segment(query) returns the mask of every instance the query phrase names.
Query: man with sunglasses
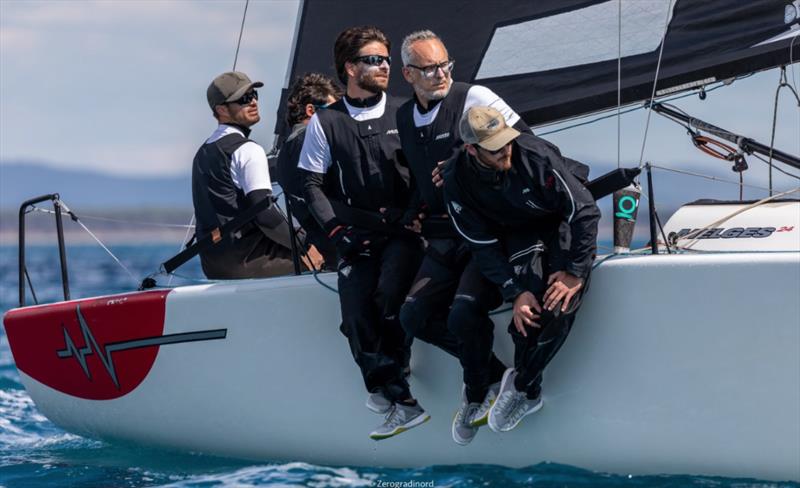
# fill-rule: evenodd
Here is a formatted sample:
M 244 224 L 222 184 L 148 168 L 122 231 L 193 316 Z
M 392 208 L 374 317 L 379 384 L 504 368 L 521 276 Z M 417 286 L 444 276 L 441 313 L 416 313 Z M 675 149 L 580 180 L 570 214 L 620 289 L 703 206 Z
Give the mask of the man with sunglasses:
M 515 345 L 515 365 L 504 373 L 500 390 L 488 418 L 489 427 L 496 432 L 511 431 L 524 417 L 542 408 L 541 384 L 543 370 L 559 349 L 568 335 L 586 289 L 596 249 L 597 226 L 600 214 L 593 197 L 580 180 L 589 173 L 584 165 L 561 155 L 557 147 L 529 133 L 522 133 L 507 126 L 502 114 L 491 107 L 473 107 L 461 118 L 460 131 L 465 147 L 443 173 L 447 207 L 456 229 L 468 243 L 482 273 L 499 287 L 505 301 L 513 303 L 513 318 L 508 328 Z
M 454 442 L 466 446 L 475 436 L 479 427 L 487 422 L 489 410 L 496 397 L 505 366 L 492 352 L 494 326 L 488 314 L 503 302 L 496 287 L 482 275 L 467 246 L 453 227 L 448 217 L 441 188 L 432 183 L 432 175 L 443 161 L 448 160 L 462 145 L 458 124 L 462 114 L 472 106 L 481 105 L 493 106 L 502 113 L 507 123 L 525 131 L 527 127 L 518 115 L 498 96 L 486 87 L 452 81 L 454 63 L 441 39 L 428 29 L 407 34 L 402 44 L 403 76 L 414 88 L 414 98 L 403 105 L 398 112 L 398 128 L 404 153 L 412 173 L 414 190 L 412 201 L 403 217 L 407 223 L 423 215 L 422 232 L 427 242 L 426 254 L 401 311 L 401 323 L 408 334 L 436 345 L 459 358 L 463 371 L 463 388 L 459 407 L 453 420 L 451 432 Z
M 346 87 L 345 97 L 323 110 L 317 111 L 309 122 L 298 166 L 306 172 L 305 185 L 306 202 L 311 212 L 336 246 L 340 261 L 338 267 L 338 286 L 342 318 L 342 331 L 347 338 L 354 358 L 360 369 L 368 393 L 367 406 L 373 412 L 386 414 L 385 422 L 369 435 L 374 440 L 386 439 L 427 421 L 430 417 L 412 396 L 403 372 L 410 353 L 410 344 L 398 320 L 399 310 L 421 258 L 421 243 L 415 235 L 391 235 L 377 227 L 370 229 L 352 217 L 357 212 L 376 214 L 384 208 L 406 208 L 409 196 L 409 175 L 401 154 L 395 116 L 399 103 L 384 92 L 388 86 L 391 60 L 389 56 L 390 44 L 384 33 L 373 26 L 348 28 L 337 37 L 334 47 L 334 61 L 338 77 Z
M 320 73 L 307 73 L 295 80 L 289 91 L 286 104 L 286 118 L 291 131 L 281 147 L 277 163 L 277 178 L 285 194 L 294 216 L 306 232 L 307 237 L 324 256 L 326 269 L 335 271 L 337 259 L 335 247 L 309 211 L 305 201 L 303 186 L 304 172 L 297 167 L 298 162 L 305 137 L 306 128 L 312 116 L 318 111 L 326 108 L 342 97 L 342 89 L 334 80 Z
M 198 150 L 193 162 L 192 191 L 196 223 L 196 236 L 200 238 L 213 232 L 248 208 L 272 196 L 272 190 L 266 154 L 261 146 L 248 138 L 252 126 L 260 120 L 257 88 L 264 86 L 262 82 L 252 82 L 246 74 L 239 72 L 226 72 L 216 77 L 207 89 L 207 101 L 219 126 Z M 206 276 L 211 279 L 232 279 L 265 277 L 289 274 L 293 271 L 291 255 L 291 236 L 288 224 L 276 206 L 271 205 L 233 235 L 223 235 L 211 248 L 200 253 L 201 265 Z M 308 254 L 321 263 L 321 256 L 311 247 Z

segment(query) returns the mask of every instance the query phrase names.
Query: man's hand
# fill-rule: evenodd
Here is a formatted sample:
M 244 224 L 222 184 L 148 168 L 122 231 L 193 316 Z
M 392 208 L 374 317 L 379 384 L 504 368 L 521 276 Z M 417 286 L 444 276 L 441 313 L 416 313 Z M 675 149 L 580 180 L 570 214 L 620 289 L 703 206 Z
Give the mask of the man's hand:
M 359 254 L 369 254 L 369 249 L 370 241 L 361 237 L 361 233 L 351 226 L 343 226 L 339 225 L 329 234 L 329 238 L 334 242 L 340 257 L 345 258 L 350 258 Z
M 433 169 L 432 174 L 432 181 L 434 185 L 438 188 L 444 185 L 444 181 L 441 173 L 445 167 L 447 161 L 438 161 L 436 168 Z
M 583 286 L 583 279 L 577 277 L 564 271 L 558 271 L 550 275 L 548 279 L 549 286 L 543 298 L 545 308 L 551 311 L 555 308 L 559 301 L 563 299 L 563 304 L 560 311 L 565 313 L 572 298 Z
M 301 259 L 304 265 L 310 270 L 321 270 L 324 263 L 324 258 L 315 247 L 311 245 L 308 250 L 306 254 L 302 255 Z
M 383 222 L 392 225 L 401 225 L 408 230 L 417 233 L 421 233 L 421 222 L 425 217 L 425 213 L 420 213 L 416 214 L 414 210 L 408 210 L 404 213 L 399 211 L 385 208 L 378 209 L 383 216 Z
M 513 308 L 513 321 L 518 332 L 525 337 L 527 337 L 525 326 L 540 328 L 540 324 L 533 321 L 539 318 L 542 310 L 536 298 L 532 293 L 525 291 L 514 299 Z

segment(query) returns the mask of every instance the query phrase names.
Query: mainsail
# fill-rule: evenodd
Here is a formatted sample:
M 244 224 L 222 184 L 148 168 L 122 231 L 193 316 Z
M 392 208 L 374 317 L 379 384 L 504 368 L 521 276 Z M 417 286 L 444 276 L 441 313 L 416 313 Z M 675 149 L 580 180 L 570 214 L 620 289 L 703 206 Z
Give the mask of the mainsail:
M 791 63 L 800 57 L 800 0 L 543 0 L 522 2 L 515 0 L 429 2 L 424 0 L 335 2 L 327 0 L 303 0 L 286 83 L 305 72 L 316 71 L 333 75 L 332 46 L 338 33 L 349 26 L 370 24 L 380 27 L 393 42 L 391 54 L 399 66 L 401 39 L 413 30 L 430 29 L 442 37 L 456 63 L 454 79 L 486 85 L 500 95 L 532 126 L 609 108 L 618 104 L 618 83 L 622 104 L 650 99 L 658 66 L 657 96 L 679 92 L 740 75 Z M 389 91 L 400 96 L 410 95 L 409 88 L 395 67 Z M 279 110 L 277 134 L 283 133 L 283 108 Z

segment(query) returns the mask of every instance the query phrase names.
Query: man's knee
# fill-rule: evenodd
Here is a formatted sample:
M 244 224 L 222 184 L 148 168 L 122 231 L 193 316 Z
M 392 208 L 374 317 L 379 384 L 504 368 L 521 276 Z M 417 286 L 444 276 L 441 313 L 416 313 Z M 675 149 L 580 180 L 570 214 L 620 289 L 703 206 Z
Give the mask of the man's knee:
M 416 337 L 422 329 L 428 318 L 428 314 L 423 305 L 419 300 L 413 297 L 407 297 L 400 309 L 399 315 L 399 319 L 403 329 L 408 336 L 412 337 Z
M 457 337 L 471 336 L 478 333 L 488 319 L 488 314 L 477 303 L 476 299 L 470 295 L 459 295 L 455 296 L 448 318 L 447 325 L 449 331 Z

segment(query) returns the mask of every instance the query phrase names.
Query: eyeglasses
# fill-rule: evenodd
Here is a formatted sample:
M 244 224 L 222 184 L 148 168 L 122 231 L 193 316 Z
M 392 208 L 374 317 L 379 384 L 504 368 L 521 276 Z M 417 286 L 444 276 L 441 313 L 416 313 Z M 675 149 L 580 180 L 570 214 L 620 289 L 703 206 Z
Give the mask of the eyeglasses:
M 226 102 L 226 104 L 233 104 L 233 103 L 241 105 L 246 105 L 250 104 L 252 100 L 258 100 L 258 95 L 257 91 L 253 90 L 244 94 L 243 96 L 236 100 L 230 102 Z
M 424 78 L 429 79 L 435 77 L 440 68 L 444 74 L 447 75 L 451 73 L 454 67 L 454 60 L 449 60 L 441 63 L 425 66 L 422 67 L 410 64 L 405 65 L 408 67 L 414 68 L 420 71 Z
M 381 66 L 385 61 L 389 65 L 391 65 L 391 56 L 373 55 L 365 55 L 363 56 L 358 56 L 353 59 L 354 62 L 361 62 L 368 65 L 373 66 Z

